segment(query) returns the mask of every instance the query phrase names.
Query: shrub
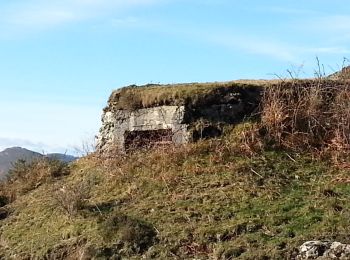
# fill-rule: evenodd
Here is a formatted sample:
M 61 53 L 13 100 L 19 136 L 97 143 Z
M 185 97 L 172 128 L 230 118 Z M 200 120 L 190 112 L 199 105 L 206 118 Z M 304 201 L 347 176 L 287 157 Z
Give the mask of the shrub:
M 57 206 L 65 211 L 69 216 L 73 216 L 77 214 L 79 210 L 83 209 L 87 201 L 90 196 L 90 185 L 86 182 L 79 182 L 79 183 L 67 185 L 60 187 L 56 187 L 53 193 L 53 198 Z
M 26 193 L 38 187 L 44 183 L 69 174 L 70 171 L 67 163 L 54 159 L 45 158 L 41 158 L 33 161 L 29 163 L 24 160 L 20 160 L 15 163 L 12 168 L 9 172 L 9 178 L 1 185 L 3 186 L 0 192 L 0 195 L 7 198 L 8 202 L 14 201 L 17 197 Z

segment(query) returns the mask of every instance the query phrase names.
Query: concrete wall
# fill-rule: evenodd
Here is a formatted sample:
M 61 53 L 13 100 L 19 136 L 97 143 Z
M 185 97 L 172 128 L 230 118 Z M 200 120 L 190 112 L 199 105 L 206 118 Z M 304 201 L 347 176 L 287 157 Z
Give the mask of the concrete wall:
M 125 136 L 126 132 L 139 131 L 144 131 L 166 129 L 171 129 L 173 134 L 172 139 L 173 143 L 180 144 L 187 143 L 190 137 L 187 129 L 188 125 L 184 124 L 185 106 L 159 106 L 161 107 L 156 107 L 144 109 L 140 109 L 135 111 L 119 110 L 112 112 L 108 111 L 103 114 L 102 119 L 102 127 L 101 127 L 97 142 L 97 148 L 100 150 L 108 149 L 109 146 L 113 146 L 124 151 Z

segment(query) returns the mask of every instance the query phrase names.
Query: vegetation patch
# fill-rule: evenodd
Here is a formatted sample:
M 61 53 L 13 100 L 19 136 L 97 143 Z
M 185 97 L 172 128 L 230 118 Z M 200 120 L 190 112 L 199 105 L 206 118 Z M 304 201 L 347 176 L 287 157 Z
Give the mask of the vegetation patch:
M 14 201 L 17 197 L 22 195 L 40 186 L 46 182 L 49 182 L 61 177 L 68 175 L 70 172 L 68 164 L 64 162 L 54 159 L 47 158 L 43 157 L 43 158 L 36 159 L 28 163 L 24 160 L 19 160 L 14 164 L 12 169 L 9 172 L 9 176 L 7 180 L 0 183 L 0 194 L 2 203 Z
M 347 159 L 350 149 L 350 88 L 347 81 L 336 81 L 319 78 L 321 79 L 304 81 L 298 80 L 285 82 L 265 88 L 261 104 L 261 119 L 258 125 L 257 133 L 267 146 L 297 151 L 307 151 L 314 152 L 327 157 L 332 157 L 335 161 L 340 162 Z
M 110 216 L 108 216 L 100 225 L 102 235 L 106 241 L 112 242 L 116 245 L 116 249 L 119 249 L 120 254 L 125 253 L 128 255 L 135 253 L 141 254 L 145 252 L 151 246 L 156 242 L 156 237 L 157 233 L 154 227 L 148 223 L 139 219 L 130 217 L 121 213 L 115 212 Z
M 174 105 L 178 106 L 183 105 L 194 107 L 207 106 L 213 104 L 219 104 L 226 101 L 222 97 L 229 95 L 231 99 L 237 101 L 243 98 L 247 99 L 251 98 L 252 100 L 257 99 L 262 85 L 267 83 L 265 81 L 259 82 L 243 82 L 209 83 L 175 84 L 173 85 L 152 85 L 138 86 L 134 85 L 122 88 L 113 92 L 108 101 L 109 105 L 106 109 L 113 110 L 128 110 L 132 111 L 143 108 L 166 105 Z

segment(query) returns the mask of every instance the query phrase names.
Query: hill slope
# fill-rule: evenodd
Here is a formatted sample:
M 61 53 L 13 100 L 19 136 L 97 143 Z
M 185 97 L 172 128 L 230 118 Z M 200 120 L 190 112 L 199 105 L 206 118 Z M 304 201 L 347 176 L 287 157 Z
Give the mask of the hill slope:
M 336 241 L 349 244 L 350 188 L 350 112 L 350 87 L 346 81 L 318 80 L 281 82 L 265 88 L 260 106 L 259 117 L 248 118 L 245 122 L 238 125 L 225 127 L 221 137 L 181 146 L 168 146 L 125 154 L 115 151 L 103 154 L 92 154 L 69 165 L 51 160 L 45 160 L 19 166 L 17 175 L 0 187 L 0 259 L 285 259 L 295 259 L 299 246 L 309 240 L 321 240 Z
M 71 175 L 48 181 L 20 197 L 6 208 L 11 214 L 0 223 L 1 242 L 0 247 L 5 257 L 64 259 L 107 259 L 120 257 L 127 259 L 226 259 L 292 259 L 297 247 L 309 239 L 335 239 L 348 243 L 350 205 L 349 170 L 334 167 L 331 162 L 314 160 L 309 155 L 282 151 L 264 151 L 250 155 L 244 152 L 239 140 L 249 124 L 229 131 L 224 138 L 204 141 L 181 147 L 172 147 L 111 158 L 92 156 L 81 159 L 72 165 Z

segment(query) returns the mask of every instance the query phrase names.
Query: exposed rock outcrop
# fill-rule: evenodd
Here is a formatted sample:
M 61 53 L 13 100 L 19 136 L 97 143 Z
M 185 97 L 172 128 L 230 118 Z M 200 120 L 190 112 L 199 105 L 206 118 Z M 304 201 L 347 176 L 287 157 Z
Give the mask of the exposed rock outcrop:
M 322 260 L 339 259 L 343 260 L 350 259 L 350 245 L 337 242 L 321 241 L 309 241 L 301 245 L 299 249 L 299 253 L 296 259 L 299 260 L 306 260 L 313 259 Z

